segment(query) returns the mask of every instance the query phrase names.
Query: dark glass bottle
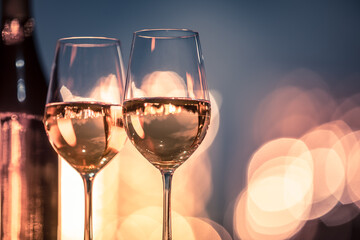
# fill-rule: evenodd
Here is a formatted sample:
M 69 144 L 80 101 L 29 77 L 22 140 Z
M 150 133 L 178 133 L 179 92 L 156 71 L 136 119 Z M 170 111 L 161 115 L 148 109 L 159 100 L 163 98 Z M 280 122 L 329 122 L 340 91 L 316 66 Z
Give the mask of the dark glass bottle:
M 35 21 L 31 16 L 30 8 L 31 4 L 30 0 L 2 0 L 1 32 L 0 45 L 0 158 L 0 202 L 1 206 L 0 213 L 0 235 L 2 240 L 13 239 L 57 239 L 58 231 L 58 186 L 58 159 L 48 141 L 42 122 L 47 89 L 47 82 L 42 71 L 36 51 L 34 36 Z

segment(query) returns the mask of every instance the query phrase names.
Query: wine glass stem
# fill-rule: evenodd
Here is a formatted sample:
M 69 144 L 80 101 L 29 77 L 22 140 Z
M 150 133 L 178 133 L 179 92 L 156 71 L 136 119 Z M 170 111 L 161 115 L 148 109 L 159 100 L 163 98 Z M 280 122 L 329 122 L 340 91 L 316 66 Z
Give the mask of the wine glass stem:
M 161 171 L 163 182 L 163 240 L 170 240 L 172 239 L 171 220 L 171 187 L 173 172 L 173 170 L 163 170 Z
M 86 174 L 82 176 L 84 184 L 85 192 L 85 212 L 84 231 L 84 240 L 91 240 L 93 239 L 93 235 L 92 216 L 92 189 L 94 176 L 90 176 Z

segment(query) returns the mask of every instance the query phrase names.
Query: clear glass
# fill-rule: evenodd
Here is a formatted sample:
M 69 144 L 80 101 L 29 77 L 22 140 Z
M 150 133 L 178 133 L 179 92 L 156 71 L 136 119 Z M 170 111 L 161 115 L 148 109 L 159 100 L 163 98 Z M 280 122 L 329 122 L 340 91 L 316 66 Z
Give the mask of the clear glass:
M 149 30 L 142 30 L 134 33 L 125 89 L 125 93 L 123 109 L 125 128 L 129 138 L 140 153 L 161 172 L 163 180 L 163 205 L 164 209 L 163 216 L 163 240 L 172 240 L 171 227 L 171 182 L 174 171 L 191 156 L 201 143 L 205 136 L 210 122 L 211 109 L 204 68 L 203 58 L 198 33 L 190 30 L 182 29 L 151 29 Z
M 57 153 L 69 163 L 82 177 L 85 190 L 85 215 L 84 240 L 93 240 L 92 221 L 92 187 L 95 176 L 119 151 L 126 139 L 120 137 L 127 134 L 120 134 L 125 131 L 123 126 L 122 111 L 123 86 L 124 74 L 119 40 L 99 37 L 73 37 L 59 40 L 57 44 L 50 82 L 45 109 L 44 124 L 50 143 Z

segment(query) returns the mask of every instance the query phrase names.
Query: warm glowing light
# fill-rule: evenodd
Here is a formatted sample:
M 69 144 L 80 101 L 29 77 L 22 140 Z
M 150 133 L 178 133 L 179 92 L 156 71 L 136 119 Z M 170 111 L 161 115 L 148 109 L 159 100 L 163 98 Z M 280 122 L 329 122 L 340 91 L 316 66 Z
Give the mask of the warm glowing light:
M 171 104 L 170 104 L 166 106 L 170 107 L 169 108 L 168 112 L 171 114 L 171 113 L 175 113 L 176 111 L 176 106 L 175 106 Z
M 187 223 L 191 226 L 193 235 L 195 240 L 210 240 L 208 239 L 215 240 L 224 240 L 219 234 L 212 226 L 212 225 L 205 221 L 199 218 L 187 217 L 189 218 L 186 218 Z M 183 238 L 186 239 L 188 238 Z
M 308 217 L 311 207 L 313 191 L 312 178 L 313 180 L 313 167 L 311 163 L 311 157 L 306 150 L 306 146 L 301 141 L 297 144 L 293 145 L 296 141 L 288 139 L 283 139 L 273 143 L 258 150 L 259 154 L 252 158 L 260 160 L 258 157 L 265 153 L 268 146 L 274 146 L 279 143 L 290 143 L 283 140 L 290 140 L 293 144 L 287 146 L 287 148 L 282 148 L 280 152 L 288 152 L 297 156 L 293 156 L 281 155 L 277 152 L 278 157 L 271 158 L 271 156 L 258 167 L 253 173 L 248 175 L 248 188 L 246 194 L 241 196 L 246 196 L 244 201 L 239 201 L 235 213 L 234 217 L 239 224 L 243 224 L 246 220 L 246 230 L 236 224 L 237 233 L 241 237 L 246 236 L 250 239 L 284 239 L 289 237 L 296 233 Z M 243 216 L 240 211 L 245 211 Z
M 117 233 L 117 239 L 132 239 L 136 240 L 149 239 L 154 240 L 161 239 L 162 229 L 162 208 L 150 206 L 146 208 L 138 210 L 121 221 L 119 229 Z M 186 218 L 180 215 L 176 212 L 173 212 L 173 240 L 180 240 L 184 239 L 189 240 L 230 240 L 232 239 L 227 231 L 220 225 L 208 219 L 189 217 Z
M 291 212 L 284 211 L 280 212 L 270 212 L 262 211 L 255 206 L 251 201 L 248 196 L 248 192 L 246 190 L 240 194 L 237 201 L 235 205 L 234 218 L 234 229 L 235 233 L 240 239 L 253 240 L 264 240 L 262 239 L 273 240 L 288 239 L 299 231 L 303 226 L 305 222 L 303 220 L 294 218 Z M 263 222 L 258 223 L 263 217 L 266 219 L 261 221 Z
M 313 185 L 314 165 L 312 156 L 306 144 L 301 140 L 289 138 L 281 138 L 266 143 L 255 152 L 249 163 L 248 170 L 248 182 L 247 191 L 240 198 L 245 198 L 244 200 L 240 199 L 235 207 L 234 226 L 239 237 L 243 239 L 286 239 L 292 236 L 299 231 L 309 217 L 312 205 L 313 193 Z M 245 220 L 245 227 L 238 226 L 238 224 L 244 224 Z
M 116 232 L 116 227 L 112 229 L 107 226 L 115 226 L 121 215 L 119 203 L 121 187 L 119 182 L 120 166 L 119 154 L 117 154 L 102 171 L 97 174 L 93 189 L 93 217 L 94 235 L 97 240 L 99 235 L 103 239 L 114 239 L 113 237 Z M 83 238 L 84 216 L 84 188 L 82 180 L 78 174 L 65 160 L 61 160 L 61 239 L 72 240 Z M 120 103 L 121 98 L 117 90 L 120 86 L 118 80 L 115 75 L 111 74 L 110 75 L 99 78 L 97 87 L 92 90 L 88 98 L 81 98 L 73 94 L 63 85 L 61 89 L 61 94 L 64 101 L 72 102 L 73 101 L 96 101 L 116 103 Z M 123 147 L 127 138 L 122 122 L 116 122 L 111 130 L 109 146 L 119 150 Z M 58 125 L 62 136 L 68 144 L 72 146 L 76 145 L 76 136 L 70 118 L 64 118 Z M 121 106 L 113 106 L 111 109 L 111 114 L 116 115 L 122 115 L 122 110 Z M 94 112 L 90 110 L 80 113 L 90 118 L 93 117 Z M 119 118 L 113 115 L 113 119 L 119 119 Z M 96 124 L 104 124 L 100 122 L 93 122 Z M 86 148 L 81 150 L 85 152 Z
M 209 96 L 210 96 L 211 108 L 211 118 L 209 127 L 206 135 L 202 143 L 199 147 L 190 158 L 191 159 L 196 158 L 203 152 L 209 148 L 215 139 L 216 136 L 219 129 L 220 123 L 220 117 L 219 110 L 221 106 L 219 103 L 219 100 L 216 99 L 212 91 L 210 91 Z
M 325 148 L 318 148 L 311 151 L 313 157 L 314 165 L 314 176 L 313 183 L 314 187 L 313 200 L 311 211 L 308 219 L 313 219 L 318 218 L 324 215 L 330 211 L 335 206 L 342 195 L 344 189 L 345 183 L 345 170 L 341 159 L 337 153 L 334 150 Z
M 242 193 L 238 196 L 233 217 L 235 234 L 241 239 L 289 239 L 308 223 L 304 231 L 311 227 L 311 234 L 301 233 L 300 236 L 315 236 L 317 226 L 307 220 L 320 219 L 326 226 L 337 226 L 348 222 L 355 218 L 360 212 L 360 148 L 360 106 L 360 93 L 348 98 L 340 104 L 330 95 L 325 84 L 318 75 L 306 70 L 293 72 L 283 80 L 294 85 L 280 86 L 262 100 L 260 105 L 255 114 L 254 123 L 255 142 L 264 144 L 254 153 L 249 162 L 247 172 L 247 184 Z
M 352 202 L 353 202 L 359 206 L 360 206 L 360 178 L 359 174 L 360 168 L 360 163 L 359 159 L 360 155 L 360 131 L 353 132 L 353 134 L 356 137 L 357 141 L 352 147 L 349 151 L 347 161 L 347 181 L 347 188 L 349 196 Z
M 84 215 L 84 189 L 82 180 L 80 176 L 66 161 L 61 158 L 59 158 L 61 169 L 61 179 L 60 177 L 61 185 L 61 239 L 72 240 L 83 239 Z
M 154 36 L 151 40 L 151 51 L 152 53 L 155 49 L 155 43 L 156 39 Z
M 120 235 L 125 239 L 141 240 L 145 239 L 154 240 L 161 239 L 162 231 L 162 209 L 163 208 L 159 207 L 150 206 L 136 211 L 127 217 L 122 223 L 119 229 Z M 172 211 L 173 233 L 173 239 L 176 240 L 186 239 L 189 240 L 195 240 L 191 227 L 184 217 L 180 216 L 176 211 Z
M 194 92 L 194 80 L 191 74 L 187 72 L 186 73 L 186 77 L 187 87 L 188 93 L 190 98 L 194 99 L 196 98 Z
M 123 147 L 127 139 L 127 135 L 125 131 L 123 126 L 122 111 L 122 107 L 118 106 L 114 106 L 111 108 L 111 112 L 113 119 L 118 119 L 119 123 L 114 123 L 114 125 L 111 129 L 111 133 L 110 135 L 111 137 L 108 144 L 110 148 L 111 147 L 120 151 Z
M 11 155 L 10 153 L 11 158 L 11 162 L 9 167 L 10 169 L 10 180 L 9 178 L 11 189 L 11 195 L 9 201 L 11 204 L 11 209 L 5 209 L 10 212 L 6 214 L 10 216 L 10 228 L 11 234 L 7 237 L 14 236 L 19 236 L 21 229 L 19 224 L 21 221 L 21 209 L 23 208 L 22 203 L 21 195 L 22 183 L 20 174 L 18 169 L 21 167 L 22 163 L 20 162 L 21 158 L 21 143 L 20 134 L 22 130 L 22 125 L 17 121 L 17 117 L 13 116 L 10 123 L 11 135 Z M 7 233 L 5 231 L 5 239 Z
M 202 89 L 203 84 L 201 78 L 202 73 L 199 69 L 199 75 L 195 74 L 195 76 L 187 72 L 186 71 L 185 76 L 181 76 L 177 73 L 172 71 L 155 71 L 145 76 L 141 86 L 136 86 L 134 81 L 132 83 L 132 92 L 132 98 L 153 97 L 185 98 L 196 99 L 205 99 L 206 97 L 203 91 L 197 89 Z M 195 78 L 199 78 L 200 82 L 199 86 L 195 85 Z
M 9 223 L 11 230 L 9 237 L 10 239 L 10 236 L 19 236 L 20 232 L 20 229 L 21 225 L 19 224 L 21 221 L 21 209 L 24 207 L 22 206 L 21 191 L 22 187 L 21 182 L 21 177 L 18 171 L 17 172 L 16 170 L 12 172 L 9 180 L 12 187 L 11 190 L 12 188 L 10 199 L 11 205 L 11 209 L 9 209 L 10 213 L 10 223 Z M 5 233 L 5 239 L 7 234 L 9 233 Z M 14 146 L 16 145 L 11 145 Z
M 2 32 L 1 32 L 3 40 L 5 44 L 14 44 L 19 42 L 23 40 L 24 38 L 24 30 L 22 26 L 20 24 L 20 20 L 16 18 L 9 21 L 5 21 L 4 24 Z M 31 31 L 30 32 L 31 34 L 32 29 L 26 29 Z M 29 31 L 26 31 L 25 34 L 29 33 Z
M 235 204 L 233 219 L 233 223 L 234 231 L 237 237 L 241 239 L 254 239 L 256 238 L 251 238 L 248 230 L 247 229 L 246 208 L 246 204 L 247 194 L 246 190 L 243 190 L 239 195 Z
M 258 176 L 258 180 L 253 180 L 249 187 L 248 191 L 249 197 L 252 201 L 255 204 L 263 211 L 280 211 L 286 209 L 303 200 L 308 193 L 311 187 L 309 183 L 305 184 L 299 184 L 296 180 L 298 179 L 293 179 L 289 176 L 283 176 L 286 171 L 289 171 L 287 166 L 283 167 L 279 166 L 281 167 L 272 168 L 270 174 L 270 169 L 267 173 L 263 172 L 264 176 Z M 293 168 L 295 171 L 299 172 L 302 170 Z M 309 177 L 305 176 L 312 173 L 311 172 L 302 177 Z M 279 224 L 277 223 L 270 223 L 273 224 Z
M 133 125 L 133 127 L 138 136 L 143 139 L 145 136 L 144 130 L 143 129 L 143 125 L 140 121 L 140 119 L 138 115 L 131 115 L 130 118 L 131 116 L 131 121 Z
M 73 64 L 76 57 L 77 51 L 77 46 L 72 46 L 71 49 L 70 64 L 69 63 L 70 67 L 73 65 Z
M 162 185 L 161 176 L 159 176 L 159 171 L 148 162 L 135 148 L 129 140 L 127 142 L 119 155 L 119 173 L 116 178 L 119 183 L 121 189 L 119 192 L 119 209 L 121 216 L 127 216 L 136 210 L 150 206 L 162 206 Z
M 336 121 L 321 125 L 310 131 L 301 138 L 311 150 L 314 164 L 314 177 L 313 181 L 314 187 L 313 204 L 309 218 L 310 219 L 319 218 L 332 210 L 341 198 L 343 194 L 346 182 L 345 179 L 345 162 L 338 153 L 344 150 L 339 146 L 334 150 L 333 148 L 345 134 L 350 131 L 346 124 L 341 121 Z
M 18 19 L 13 19 L 15 20 L 12 20 L 10 24 L 11 34 L 15 36 L 19 34 L 20 30 L 20 24 Z
M 121 214 L 125 216 L 138 209 L 150 206 L 162 206 L 162 184 L 161 177 L 158 170 L 151 165 L 135 148 L 129 141 L 119 155 L 119 167 L 120 171 L 117 178 L 121 186 L 120 195 L 120 201 L 123 203 L 119 205 Z M 176 172 L 173 179 L 172 200 L 172 208 L 183 215 L 190 216 L 201 214 L 206 216 L 206 205 L 211 193 L 211 167 L 210 160 L 205 153 L 195 158 L 187 160 Z M 186 198 L 182 197 L 186 194 Z
M 300 140 L 296 139 L 288 138 L 281 138 L 269 142 L 260 147 L 254 154 L 251 159 L 249 163 L 248 170 L 248 181 L 252 180 L 251 179 L 253 174 L 257 171 L 259 172 L 264 163 L 271 164 L 271 160 L 280 157 L 284 156 L 293 157 L 301 157 L 308 166 L 312 169 L 312 158 L 308 148 L 304 142 Z M 277 162 L 273 165 L 276 167 Z M 267 170 L 263 167 L 262 169 Z
M 19 236 L 21 226 L 17 223 L 21 222 L 20 217 L 21 217 L 20 213 L 20 209 L 22 209 L 21 198 L 21 194 L 20 192 L 22 187 L 21 184 L 20 176 L 16 169 L 20 167 L 20 163 L 19 161 L 21 156 L 20 145 L 20 137 L 19 133 L 20 133 L 21 126 L 17 120 L 13 119 L 11 122 L 11 146 L 13 146 L 11 149 L 11 164 L 10 168 L 13 169 L 10 179 L 11 184 L 12 188 L 10 199 L 11 204 L 10 215 L 11 236 Z
M 340 120 L 336 121 L 330 122 L 318 126 L 305 134 L 300 139 L 305 142 L 307 146 L 311 149 L 320 148 L 331 148 L 338 142 L 340 138 L 351 132 L 351 130 L 349 126 L 344 122 Z
M 109 162 L 107 166 L 102 169 L 96 176 L 94 183 L 93 190 L 93 210 L 94 218 L 93 225 L 94 229 L 95 239 L 121 239 L 112 236 L 118 232 L 116 228 L 112 229 L 111 226 L 116 226 L 122 215 L 120 211 L 120 205 L 122 204 L 120 200 L 120 195 L 124 193 L 121 184 L 119 180 L 119 175 L 122 170 L 120 164 L 122 156 L 120 151 L 120 154 L 118 154 Z M 123 141 L 123 139 L 119 137 L 119 142 Z
M 255 204 L 264 211 L 279 211 L 284 209 L 288 209 L 293 206 L 306 199 L 311 199 L 312 195 L 312 169 L 302 158 L 286 157 L 278 157 L 264 164 L 253 176 L 250 180 L 248 186 L 248 192 L 249 196 Z
M 121 92 L 117 90 L 122 86 L 118 86 L 120 81 L 114 74 L 108 74 L 110 75 L 99 78 L 98 82 L 97 87 L 94 88 L 89 96 L 91 97 L 89 98 L 95 99 L 98 101 L 112 103 L 120 103 L 121 98 L 120 93 Z
M 191 226 L 195 235 L 196 239 L 202 239 L 197 237 L 199 237 L 199 236 L 197 232 L 200 231 L 200 233 L 203 232 L 208 229 L 211 231 L 210 228 L 206 227 L 205 226 L 203 230 L 201 227 L 193 226 L 195 225 L 191 222 L 194 220 L 197 221 L 201 221 L 205 222 L 209 225 L 216 231 L 220 238 L 218 239 L 221 240 L 232 240 L 232 238 L 231 236 L 224 227 L 217 223 L 207 218 L 194 218 L 188 217 L 187 220 Z M 207 239 L 216 239 L 211 237 L 209 238 L 203 238 L 204 240 Z
M 145 94 L 144 95 L 148 97 L 156 97 L 160 96 L 165 97 L 187 97 L 187 89 L 185 85 L 182 77 L 175 72 L 171 71 L 155 71 L 150 74 L 146 75 L 144 80 L 140 88 Z M 138 93 L 135 90 L 134 94 Z M 133 96 L 136 97 L 143 97 L 141 96 Z
M 172 202 L 172 207 L 179 213 L 185 216 L 195 216 L 200 215 L 205 216 L 207 215 L 206 204 L 210 198 L 212 191 L 212 183 L 211 174 L 212 169 L 211 164 L 211 160 L 207 154 L 203 153 L 195 158 L 189 159 L 179 168 L 176 170 L 176 174 L 174 174 L 173 180 L 172 193 L 173 197 Z
M 96 239 L 160 239 L 162 232 L 162 182 L 160 172 L 144 158 L 129 141 L 124 143 L 125 133 L 116 127 L 111 129 L 111 137 L 109 145 L 117 148 L 117 144 L 124 144 L 123 150 L 109 162 L 107 166 L 98 173 L 94 181 L 93 202 L 93 212 L 94 234 Z M 226 230 L 217 224 L 208 220 L 193 218 L 189 220 L 183 216 L 208 216 L 207 205 L 212 192 L 212 168 L 211 159 L 206 151 L 215 139 L 219 126 L 219 105 L 210 93 L 212 108 L 211 123 L 203 143 L 190 159 L 185 162 L 176 172 L 173 179 L 172 197 L 173 221 L 173 239 L 200 240 L 206 238 L 210 233 L 214 240 L 230 240 L 229 235 Z M 84 213 L 84 191 L 82 182 L 78 173 L 63 160 L 61 169 L 62 239 L 82 239 L 83 235 Z M 186 87 L 183 83 L 183 79 L 171 72 L 155 72 L 152 76 L 148 76 L 147 84 L 138 89 L 138 93 L 150 92 L 167 93 L 179 89 L 178 96 L 183 97 Z M 115 101 L 116 95 L 107 96 L 98 92 L 107 92 L 116 87 L 113 83 L 117 82 L 115 78 L 110 76 L 99 79 L 98 88 L 92 91 L 91 98 L 107 101 Z M 182 110 L 176 106 L 172 105 L 167 108 L 155 108 L 147 105 L 144 113 L 162 113 L 171 114 Z M 140 113 L 133 120 L 138 135 L 144 137 L 142 117 Z M 61 94 L 72 101 L 82 100 L 74 96 L 64 87 Z M 165 83 L 158 88 L 153 88 L 152 81 L 159 81 Z M 65 133 L 66 137 L 71 142 L 71 133 Z M 186 119 L 178 124 L 189 124 Z M 70 131 L 67 126 L 65 131 Z M 118 110 L 112 113 L 118 114 Z
M 77 141 L 76 138 L 75 132 L 73 127 L 72 120 L 68 118 L 59 118 L 61 119 L 57 119 L 58 127 L 62 137 L 70 146 L 76 146 Z M 55 145 L 59 147 L 61 146 L 61 141 L 57 142 L 54 142 Z M 59 137 L 55 137 L 51 139 L 57 140 L 61 138 L 60 136 Z M 56 134 L 56 132 L 51 132 L 48 134 Z
M 348 178 L 353 176 L 348 176 L 349 168 L 348 169 L 349 163 L 349 156 L 351 152 L 351 151 L 358 143 L 358 136 L 353 132 L 352 132 L 348 134 L 340 138 L 340 139 L 332 148 L 340 157 L 345 168 L 346 182 L 347 183 L 352 180 L 348 180 L 350 179 Z M 353 202 L 349 194 L 348 185 L 346 184 L 342 195 L 339 201 L 343 204 L 349 204 Z

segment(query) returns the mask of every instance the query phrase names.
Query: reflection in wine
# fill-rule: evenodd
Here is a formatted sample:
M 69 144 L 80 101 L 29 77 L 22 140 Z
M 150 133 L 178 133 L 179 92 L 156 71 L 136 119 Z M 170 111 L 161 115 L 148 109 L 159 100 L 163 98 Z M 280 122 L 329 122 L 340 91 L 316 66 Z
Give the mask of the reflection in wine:
M 204 138 L 210 122 L 210 112 L 211 110 L 209 101 L 194 100 L 179 98 L 145 98 L 141 99 L 134 99 L 124 102 L 124 118 L 127 130 L 131 140 L 142 155 L 155 166 L 160 169 L 173 169 L 179 166 L 190 157 L 200 144 Z
M 79 173 L 95 173 L 103 167 L 117 154 L 119 150 L 116 146 L 118 144 L 111 144 L 112 141 L 123 143 L 125 142 L 125 135 L 123 134 L 124 139 L 114 139 L 113 134 L 117 131 L 123 131 L 122 114 L 120 105 L 115 105 L 99 103 L 85 102 L 75 102 L 71 103 L 49 104 L 46 107 L 44 122 L 51 143 L 58 154 L 68 161 Z

